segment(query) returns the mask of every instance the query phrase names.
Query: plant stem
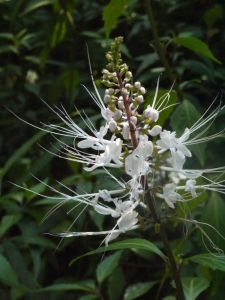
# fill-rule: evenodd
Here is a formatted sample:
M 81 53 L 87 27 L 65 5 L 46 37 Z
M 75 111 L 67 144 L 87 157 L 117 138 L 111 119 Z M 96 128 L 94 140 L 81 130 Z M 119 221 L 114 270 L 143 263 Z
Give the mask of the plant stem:
M 168 76 L 174 86 L 175 91 L 176 90 L 178 97 L 180 101 L 183 101 L 183 94 L 176 80 L 176 77 L 173 72 L 164 54 L 164 52 L 160 42 L 158 33 L 156 25 L 154 18 L 151 4 L 151 0 L 144 0 L 145 2 L 145 6 L 148 17 L 151 27 L 155 44 L 156 51 L 163 65 L 164 66 Z
M 177 292 L 177 296 L 178 300 L 185 300 L 181 279 L 177 264 L 176 263 L 169 243 L 167 235 L 156 212 L 155 208 L 151 194 L 148 184 L 146 176 L 142 176 L 141 178 L 141 182 L 147 202 L 151 214 L 155 224 L 159 225 L 159 233 L 169 260 L 169 266 L 171 270 L 176 286 Z M 130 121 L 131 113 L 129 105 L 128 97 L 122 91 L 124 87 L 121 76 L 118 70 L 116 70 L 116 72 L 118 80 L 119 87 L 123 98 L 124 105 L 130 129 L 131 139 L 134 149 L 138 146 L 138 142 L 135 133 L 135 128 L 134 124 Z
M 144 188 L 146 200 L 152 216 L 154 223 L 159 225 L 159 234 L 163 243 L 166 252 L 170 263 L 170 267 L 176 286 L 177 292 L 177 296 L 178 300 L 185 300 L 181 279 L 178 267 L 175 261 L 169 242 L 167 235 L 161 222 L 156 212 L 151 194 L 151 193 L 148 186 L 147 180 L 145 176 L 142 176 L 141 181 L 142 181 L 142 185 Z

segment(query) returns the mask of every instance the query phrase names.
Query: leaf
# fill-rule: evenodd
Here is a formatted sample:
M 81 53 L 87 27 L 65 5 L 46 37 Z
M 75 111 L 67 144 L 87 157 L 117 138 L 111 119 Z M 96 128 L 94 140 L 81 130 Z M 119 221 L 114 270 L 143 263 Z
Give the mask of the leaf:
M 123 11 L 125 6 L 126 5 L 131 1 L 129 0 L 111 0 L 109 4 L 104 7 L 103 13 L 103 17 L 104 25 L 106 32 L 106 39 L 108 39 L 111 31 L 115 25 L 118 18 L 119 18 Z
M 212 54 L 212 53 L 208 47 L 209 46 L 197 38 L 191 37 L 177 37 L 172 40 L 173 42 L 178 43 L 184 47 L 185 47 L 197 53 L 199 53 L 211 59 L 220 64 L 222 63 Z
M 126 289 L 123 300 L 130 300 L 135 299 L 140 296 L 148 292 L 156 282 L 145 282 L 141 283 L 138 283 L 130 286 Z
M 4 243 L 4 247 L 5 255 L 8 259 L 12 267 L 15 271 L 17 274 L 19 281 L 28 289 L 34 289 L 36 286 L 33 276 L 32 272 L 29 269 L 29 267 L 25 259 L 24 254 L 24 249 L 22 250 L 14 243 L 13 243 L 9 240 Z
M 151 54 L 147 54 L 137 57 L 136 60 L 141 62 L 140 63 L 140 64 L 135 74 L 137 76 L 139 74 L 145 69 L 153 64 L 158 60 L 159 60 L 158 54 L 156 53 L 149 53 Z
M 177 299 L 173 296 L 168 296 L 162 299 L 163 300 L 175 300 Z
M 122 251 L 119 251 L 110 256 L 105 258 L 103 261 L 101 261 L 97 268 L 97 279 L 100 284 L 110 275 L 112 274 L 112 273 L 115 269 L 116 268 L 122 254 Z
M 184 289 L 184 293 L 186 300 L 193 300 L 204 290 L 209 287 L 209 282 L 204 278 L 197 278 L 192 277 L 188 278 L 182 278 L 182 284 Z M 171 284 L 175 289 L 175 283 L 173 280 Z
M 138 248 L 143 249 L 154 252 L 154 253 L 158 255 L 165 261 L 167 261 L 167 259 L 165 255 L 152 243 L 144 239 L 138 239 L 134 238 L 136 239 L 129 239 L 122 241 L 114 243 L 110 245 L 106 248 L 107 247 L 101 247 L 95 250 L 89 252 L 78 257 L 77 257 L 71 261 L 69 265 L 71 266 L 75 261 L 85 256 L 93 255 L 94 254 L 101 253 L 107 251 L 125 249 Z
M 177 137 L 180 137 L 183 133 L 186 127 L 189 128 L 201 117 L 201 115 L 190 101 L 186 100 L 184 100 L 182 104 L 177 107 L 171 116 L 171 119 L 170 124 L 173 130 L 177 132 Z M 188 146 L 188 147 L 197 157 L 202 166 L 203 164 L 204 166 L 205 151 L 206 143 L 202 143 L 192 146 Z M 192 138 L 198 134 L 200 132 L 195 131 L 193 135 L 189 136 Z M 205 128 L 201 126 L 200 131 L 201 131 Z
M 215 228 L 222 236 L 225 236 L 225 219 L 224 217 L 225 205 L 224 201 L 219 194 L 215 192 L 211 192 L 210 197 L 201 215 L 201 217 L 200 221 L 209 224 Z M 201 229 L 202 228 L 217 247 L 224 250 L 225 248 L 225 241 L 214 229 L 209 227 L 209 226 L 200 225 Z M 210 243 L 210 241 L 209 243 L 205 237 L 204 241 L 209 250 L 212 249 Z M 204 244 L 203 247 L 205 248 Z
M 0 282 L 6 285 L 13 287 L 19 288 L 21 287 L 18 281 L 18 278 L 16 274 L 11 266 L 7 260 L 4 256 L 0 254 Z
M 0 179 L 1 179 L 14 163 L 20 159 L 27 151 L 29 151 L 31 146 L 38 140 L 43 136 L 47 134 L 47 132 L 43 131 L 41 131 L 36 134 L 19 148 L 10 158 L 5 164 L 3 168 L 0 171 Z
M 32 0 L 34 1 L 30 1 L 30 2 L 23 12 L 24 13 L 20 14 L 20 17 L 24 17 L 24 16 L 32 11 L 37 9 L 43 6 L 51 4 L 53 4 L 58 0 L 41 0 L 43 1 L 37 0 Z
M 20 235 L 13 238 L 12 239 L 13 241 L 21 243 L 33 245 L 38 245 L 47 248 L 55 249 L 55 244 L 47 239 L 41 236 L 30 236 Z
M 86 295 L 81 297 L 77 300 L 97 300 L 100 298 L 98 296 L 94 295 Z
M 88 287 L 84 285 L 81 283 L 76 283 L 72 284 L 68 283 L 63 284 L 57 284 L 45 287 L 46 288 L 41 288 L 33 291 L 38 292 L 42 292 L 55 291 L 59 291 L 76 290 L 81 290 L 91 292 L 92 290 Z
M 214 270 L 220 270 L 225 272 L 225 256 L 221 257 L 215 256 L 209 253 L 204 253 L 206 254 L 201 254 L 193 256 L 187 259 L 204 266 L 206 266 Z
M 7 215 L 2 218 L 0 226 L 0 236 L 2 236 L 6 231 L 8 229 L 15 224 L 20 220 L 22 215 L 20 214 L 14 214 L 10 215 Z
M 210 9 L 205 11 L 204 16 L 204 20 L 208 27 L 211 28 L 212 28 L 215 22 L 221 17 L 223 12 L 223 8 L 218 6 L 214 7 Z
M 123 294 L 125 283 L 124 273 L 122 268 L 119 265 L 110 276 L 107 283 L 107 287 L 109 298 L 111 300 L 117 300 L 121 299 L 122 294 Z

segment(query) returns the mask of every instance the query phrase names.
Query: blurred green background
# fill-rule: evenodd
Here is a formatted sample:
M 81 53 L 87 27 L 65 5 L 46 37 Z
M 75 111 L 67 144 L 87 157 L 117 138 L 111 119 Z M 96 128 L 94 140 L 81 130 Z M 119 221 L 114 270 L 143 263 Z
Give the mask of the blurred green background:
M 160 93 L 170 90 L 172 80 L 157 53 L 150 23 L 146 11 L 146 1 L 131 0 L 112 1 L 109 7 L 109 1 L 75 0 L 7 0 L 0 0 L 0 126 L 0 168 L 1 191 L 0 206 L 1 219 L 0 228 L 0 300 L 16 299 L 78 299 L 82 300 L 103 299 L 117 300 L 122 299 L 155 299 L 161 278 L 165 278 L 158 300 L 174 292 L 163 262 L 152 254 L 134 249 L 105 254 L 106 262 L 104 267 L 101 254 L 89 256 L 79 260 L 69 268 L 68 263 L 75 257 L 99 247 L 103 237 L 84 237 L 63 239 L 42 234 L 66 231 L 83 208 L 78 207 L 70 212 L 74 203 L 67 203 L 56 210 L 40 225 L 41 219 L 59 202 L 53 198 L 56 194 L 37 178 L 55 189 L 69 193 L 59 182 L 78 192 L 91 192 L 111 186 L 101 169 L 91 173 L 84 172 L 79 164 L 66 161 L 45 151 L 42 147 L 58 154 L 60 147 L 51 135 L 36 129 L 44 123 L 60 124 L 59 120 L 41 99 L 51 106 L 63 106 L 74 120 L 85 129 L 76 109 L 86 112 L 98 129 L 101 123 L 101 114 L 82 85 L 86 86 L 89 91 L 94 91 L 91 79 L 87 53 L 87 44 L 96 85 L 103 96 L 104 90 L 100 80 L 102 70 L 106 64 L 105 54 L 114 36 L 124 36 L 122 52 L 124 61 L 128 64 L 136 80 L 140 81 L 148 93 L 145 105 L 149 104 L 154 93 L 158 77 L 161 72 Z M 190 126 L 203 113 L 225 86 L 225 19 L 224 15 L 225 5 L 223 0 L 156 0 L 151 2 L 162 51 L 168 62 L 181 96 L 172 93 L 173 102 L 189 100 L 189 105 L 177 105 L 169 120 L 167 113 L 160 118 L 164 128 L 180 131 L 182 127 Z M 225 234 L 225 206 L 223 197 L 213 193 L 202 196 L 190 206 L 191 218 L 209 222 L 217 228 L 221 234 Z M 224 277 L 222 272 L 193 265 L 184 265 L 181 273 L 186 276 L 205 276 L 211 283 L 210 287 L 199 299 L 224 299 L 225 289 L 222 284 Z M 195 153 L 191 166 L 216 167 L 225 165 L 224 140 L 220 139 L 209 145 L 201 147 Z M 113 227 L 106 218 L 86 209 L 72 226 L 71 231 L 96 231 Z M 197 233 L 191 231 L 180 252 L 184 255 L 197 254 L 206 251 Z M 154 229 L 148 227 L 120 237 L 143 237 L 161 247 L 158 237 Z M 183 225 L 175 223 L 168 226 L 168 232 L 173 248 L 184 238 Z M 224 129 L 224 113 L 222 112 L 211 127 L 210 133 Z M 19 185 L 46 196 L 42 197 L 14 185 Z M 225 242 L 218 238 L 216 243 L 225 250 Z M 68 138 L 60 137 L 61 142 L 72 143 Z M 204 51 L 207 45 L 211 52 Z M 181 37 L 186 38 L 187 46 Z

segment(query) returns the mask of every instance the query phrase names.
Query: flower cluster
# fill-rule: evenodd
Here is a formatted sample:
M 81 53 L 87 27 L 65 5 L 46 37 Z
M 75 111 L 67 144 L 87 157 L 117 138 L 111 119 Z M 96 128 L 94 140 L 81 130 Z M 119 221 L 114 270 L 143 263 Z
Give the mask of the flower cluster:
M 157 123 L 161 112 L 169 107 L 170 91 L 161 98 L 158 98 L 158 91 L 159 81 L 158 79 L 155 95 L 152 103 L 141 112 L 140 106 L 144 101 L 146 90 L 138 81 L 133 83 L 132 75 L 126 64 L 122 63 L 120 49 L 122 38 L 117 38 L 106 55 L 108 62 L 107 69 L 102 70 L 103 76 L 102 83 L 107 87 L 102 101 L 93 80 L 96 95 L 88 91 L 89 94 L 98 106 L 105 121 L 104 125 L 97 131 L 89 117 L 80 115 L 87 127 L 90 134 L 87 133 L 77 125 L 63 108 L 50 108 L 65 123 L 65 127 L 49 124 L 44 129 L 54 135 L 70 136 L 74 141 L 71 147 L 61 143 L 62 148 L 61 152 L 66 154 L 64 158 L 85 164 L 84 169 L 90 172 L 101 166 L 105 171 L 118 186 L 117 190 L 100 190 L 94 193 L 81 195 L 74 192 L 73 196 L 69 196 L 59 191 L 54 191 L 60 194 L 59 201 L 67 202 L 71 200 L 92 207 L 97 213 L 110 216 L 116 219 L 115 225 L 110 231 L 80 233 L 68 231 L 57 235 L 63 237 L 100 234 L 106 235 L 104 241 L 106 246 L 121 233 L 138 228 L 139 216 L 137 209 L 138 205 L 144 210 L 149 211 L 145 201 L 146 190 L 150 190 L 153 195 L 162 201 L 162 205 L 174 209 L 177 202 L 184 203 L 193 199 L 206 190 L 215 190 L 224 193 L 223 180 L 219 180 L 221 174 L 225 171 L 225 167 L 202 170 L 198 169 L 192 170 L 184 168 L 185 161 L 191 158 L 192 154 L 188 146 L 208 141 L 223 135 L 223 131 L 205 138 L 205 133 L 223 107 L 219 106 L 210 113 L 211 106 L 202 117 L 190 128 L 186 128 L 180 138 L 176 133 L 163 129 Z M 107 168 L 119 168 L 124 174 L 127 181 L 122 181 L 110 174 Z M 205 173 L 219 173 L 216 181 L 211 181 L 204 176 Z M 182 175 L 182 186 L 179 181 L 173 181 L 171 174 Z M 165 173 L 164 178 L 160 180 L 161 184 L 154 193 L 154 188 L 158 184 L 157 179 L 160 175 Z M 196 184 L 199 176 L 209 183 L 202 185 Z

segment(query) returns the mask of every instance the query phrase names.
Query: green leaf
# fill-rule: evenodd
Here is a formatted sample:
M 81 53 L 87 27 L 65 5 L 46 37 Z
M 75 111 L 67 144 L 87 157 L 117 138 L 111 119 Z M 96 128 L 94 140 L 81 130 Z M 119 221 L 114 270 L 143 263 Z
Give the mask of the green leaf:
M 130 1 L 131 0 L 111 0 L 109 4 L 104 7 L 103 13 L 103 17 L 104 25 L 106 32 L 106 39 L 108 39 L 111 31 L 115 25 L 118 18 L 119 18 L 123 11 L 125 7 Z
M 206 254 L 201 254 L 193 256 L 187 259 L 204 266 L 206 266 L 214 270 L 220 270 L 225 272 L 225 259 L 224 255 L 223 257 L 213 256 L 215 255 L 208 253 L 204 253 Z
M 152 243 L 146 240 L 142 239 L 128 239 L 126 240 L 114 243 L 110 245 L 106 248 L 107 247 L 101 247 L 95 250 L 91 251 L 72 260 L 69 265 L 71 266 L 75 261 L 85 256 L 93 255 L 94 254 L 101 253 L 107 251 L 125 249 L 138 248 L 143 249 L 154 252 L 154 253 L 158 255 L 165 261 L 167 261 L 167 259 L 165 255 Z
M 34 1 L 30 1 L 30 2 L 27 6 L 23 12 L 20 16 L 20 17 L 24 17 L 24 16 L 32 11 L 37 9 L 43 6 L 53 4 L 58 0 L 41 0 L 43 1 L 37 0 L 32 0 Z
M 223 12 L 223 8 L 218 6 L 217 6 L 215 7 L 214 7 L 210 9 L 205 11 L 204 16 L 204 20 L 208 27 L 211 28 L 212 28 L 212 27 L 217 20 L 221 17 Z
M 107 287 L 109 298 L 111 300 L 117 300 L 121 299 L 122 294 L 123 294 L 125 283 L 124 273 L 122 268 L 119 265 L 110 276 L 107 283 Z
M 44 237 L 40 236 L 29 236 L 22 235 L 18 236 L 14 237 L 16 238 L 12 238 L 12 240 L 19 243 L 23 243 L 27 245 L 27 244 L 34 245 L 38 245 L 47 248 L 55 249 L 56 247 L 54 243 Z
M 20 288 L 21 286 L 18 281 L 18 280 L 17 276 L 15 272 L 7 260 L 4 256 L 0 254 L 0 282 L 6 285 L 13 287 Z
M 43 136 L 47 134 L 47 132 L 43 131 L 41 131 L 36 134 L 19 148 L 11 157 L 6 163 L 2 169 L 0 171 L 0 179 L 2 179 L 2 178 L 5 174 L 11 167 L 17 161 L 27 152 L 30 150 L 31 146 Z
M 187 100 L 184 100 L 182 104 L 177 107 L 171 116 L 171 119 L 170 124 L 173 130 L 177 132 L 177 137 L 180 137 L 183 133 L 186 127 L 189 128 L 201 117 L 201 115 L 197 110 L 193 104 Z M 206 143 L 202 143 L 192 146 L 188 146 L 188 147 L 197 157 L 202 166 L 203 165 L 204 165 Z M 192 138 L 200 132 L 195 131 L 193 135 L 189 137 Z M 201 131 L 205 128 L 203 127 L 199 129 Z
M 63 284 L 63 283 L 61 284 L 57 284 L 45 287 L 46 288 L 43 288 L 35 290 L 35 292 L 42 292 L 55 291 L 59 291 L 76 290 L 81 290 L 91 292 L 92 290 L 88 287 L 84 285 L 81 283 L 76 283 L 72 284 L 68 283 Z
M 172 40 L 173 42 L 178 43 L 184 47 L 185 47 L 197 53 L 199 53 L 211 59 L 220 64 L 222 63 L 212 54 L 212 53 L 208 47 L 209 46 L 197 38 L 189 37 L 177 37 Z
M 103 224 L 105 217 L 105 215 L 101 215 L 94 210 L 89 210 L 89 214 L 93 222 L 94 222 L 97 227 L 99 231 L 103 231 Z
M 168 296 L 162 299 L 163 300 L 175 300 L 177 299 L 173 296 Z
M 110 275 L 112 274 L 112 273 L 115 269 L 116 268 L 122 254 L 122 251 L 119 251 L 110 256 L 105 258 L 103 261 L 101 261 L 97 268 L 97 279 L 100 284 Z
M 100 298 L 98 296 L 94 295 L 86 295 L 81 297 L 77 300 L 97 300 Z
M 4 38 L 12 41 L 14 40 L 14 35 L 11 33 L 0 33 L 0 38 Z
M 123 300 L 130 300 L 135 299 L 140 296 L 148 292 L 156 282 L 141 282 L 143 283 L 138 283 L 130 286 L 126 289 Z
M 29 269 L 29 267 L 25 259 L 24 254 L 24 249 L 22 250 L 14 243 L 10 242 L 12 241 L 7 240 L 4 244 L 4 247 L 5 255 L 9 261 L 12 267 L 15 271 L 17 274 L 19 281 L 28 289 L 34 289 L 36 286 L 33 276 L 32 272 Z
M 221 235 L 225 237 L 225 219 L 224 217 L 225 205 L 224 201 L 219 194 L 215 192 L 211 192 L 210 198 L 209 199 L 201 215 L 201 217 L 200 221 L 209 224 L 215 228 Z M 208 226 L 200 225 L 198 225 L 202 228 L 217 247 L 224 250 L 225 248 L 225 240 L 212 228 Z M 211 250 L 211 243 L 206 239 L 208 238 L 204 238 L 204 241 L 209 250 Z M 203 248 L 205 248 L 205 245 L 203 245 Z
M 197 278 L 192 277 L 188 278 L 182 278 L 182 284 L 184 289 L 184 293 L 186 300 L 193 300 L 204 290 L 209 287 L 209 282 L 204 278 Z M 175 289 L 175 283 L 173 280 L 171 284 Z
M 0 226 L 0 236 L 2 236 L 6 231 L 8 229 L 15 224 L 20 220 L 22 215 L 20 214 L 15 214 L 11 215 L 7 215 L 2 218 Z

